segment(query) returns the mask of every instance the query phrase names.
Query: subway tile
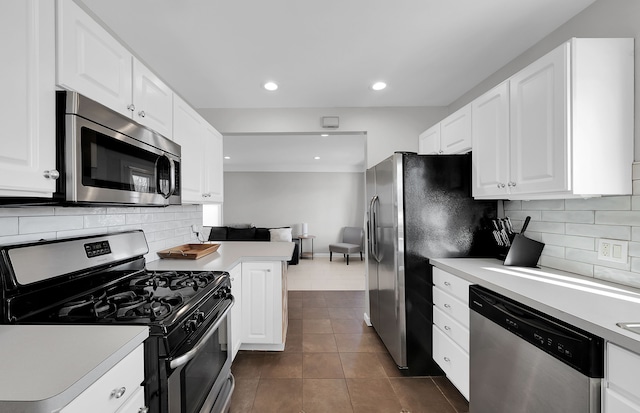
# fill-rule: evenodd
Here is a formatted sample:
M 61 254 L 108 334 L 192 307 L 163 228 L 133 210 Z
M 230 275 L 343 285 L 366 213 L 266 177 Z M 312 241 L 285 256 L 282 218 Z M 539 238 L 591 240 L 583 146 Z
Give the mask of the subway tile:
M 603 280 L 626 285 L 638 288 L 640 288 L 640 274 L 633 272 L 629 271 L 625 271 L 607 267 L 599 266 L 594 266 L 594 274 L 595 278 Z
M 0 208 L 0 217 L 11 217 L 34 216 L 47 216 L 54 215 L 54 207 L 27 207 L 23 208 Z
M 600 210 L 631 210 L 631 197 L 627 196 L 609 196 L 607 197 L 602 197 L 583 199 L 573 199 L 565 201 L 565 208 L 567 211 L 572 210 L 591 210 L 595 211 Z
M 638 273 L 640 273 L 640 258 L 634 257 L 630 257 L 631 265 L 631 272 Z
M 71 230 L 84 228 L 84 223 L 83 216 L 28 216 L 28 217 L 19 217 L 19 230 L 20 234 L 25 234 L 32 233 Z
M 39 233 L 25 234 L 0 237 L 0 245 L 5 245 L 22 243 L 35 241 L 46 240 L 56 240 L 56 232 L 41 232 Z
M 135 225 L 127 225 L 111 226 L 107 228 L 106 229 L 108 233 L 113 233 L 127 231 L 131 231 L 141 229 L 141 225 L 137 225 L 133 224 Z
M 633 242 L 629 242 L 628 254 L 632 257 L 640 257 L 640 242 L 635 242 L 631 241 Z
M 640 211 L 596 211 L 595 218 L 595 223 L 598 224 L 619 225 L 640 226 Z
M 590 251 L 575 249 L 568 248 L 566 251 L 566 259 L 568 260 L 580 262 L 587 264 L 599 265 L 602 266 L 622 270 L 629 270 L 630 266 L 629 262 L 623 263 L 618 263 L 610 261 L 602 261 L 597 258 L 597 251 Z
M 565 223 L 559 222 L 547 222 L 535 221 L 532 219 L 526 231 L 538 232 L 543 233 L 548 233 L 565 234 Z
M 19 217 L 7 217 L 5 218 L 0 218 L 0 236 L 15 235 L 19 234 Z
M 76 230 L 63 231 L 59 231 L 55 234 L 57 239 L 61 239 L 73 237 L 77 237 L 93 235 L 101 235 L 105 233 L 105 228 L 101 227 L 96 227 L 94 228 L 87 228 Z
M 593 277 L 593 265 L 559 258 L 556 257 L 542 256 L 539 264 L 544 267 L 547 267 L 578 274 L 590 277 Z
M 595 250 L 595 239 L 591 237 L 574 236 L 568 235 L 558 234 L 542 233 L 540 241 L 548 245 L 553 245 L 574 248 L 589 250 Z
M 106 208 L 100 207 L 55 207 L 54 214 L 58 216 L 71 215 L 102 215 L 106 214 Z
M 637 180 L 640 179 L 640 162 L 634 162 L 632 165 L 632 178 L 633 180 Z
M 632 236 L 631 240 L 636 241 L 640 241 L 640 227 L 632 227 Z
M 124 225 L 126 223 L 125 214 L 120 214 L 118 215 L 90 215 L 84 216 L 84 224 L 85 228 L 103 227 Z
M 521 227 L 523 223 L 527 216 L 530 216 L 532 220 L 539 221 L 541 220 L 542 211 L 520 210 L 517 211 L 505 211 L 505 215 L 510 218 L 514 226 Z
M 554 222 L 577 223 L 593 224 L 595 215 L 594 211 L 542 211 L 540 221 Z
M 631 210 L 640 210 L 640 196 L 636 195 L 632 196 L 631 197 Z
M 568 235 L 585 236 L 597 238 L 607 238 L 625 240 L 629 240 L 631 235 L 631 231 L 629 226 L 603 225 L 577 224 L 568 223 L 566 225 L 566 234 Z
M 565 249 L 564 247 L 549 245 L 545 245 L 541 255 L 544 255 L 553 257 L 564 258 L 565 256 Z
M 635 195 L 640 195 L 640 180 L 636 180 L 632 181 L 632 194 Z
M 106 213 L 109 214 L 139 214 L 140 212 L 140 207 L 107 207 L 107 209 Z
M 554 200 L 542 200 L 522 201 L 522 210 L 565 210 L 565 200 L 561 199 L 556 199 Z
M 522 208 L 522 201 L 504 201 L 503 203 L 505 211 L 512 211 L 521 210 Z
M 153 221 L 156 222 L 163 222 L 170 221 L 174 220 L 176 214 L 167 212 L 168 213 L 157 213 L 153 214 Z

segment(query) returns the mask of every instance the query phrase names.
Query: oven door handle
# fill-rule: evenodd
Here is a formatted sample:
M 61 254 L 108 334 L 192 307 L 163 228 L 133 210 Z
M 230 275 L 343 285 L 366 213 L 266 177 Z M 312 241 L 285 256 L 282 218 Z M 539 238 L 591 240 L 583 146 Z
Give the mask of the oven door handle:
M 169 364 L 170 368 L 174 369 L 184 365 L 194 358 L 199 351 L 206 345 L 206 343 L 217 330 L 221 324 L 226 318 L 229 313 L 235 302 L 235 298 L 231 295 L 231 303 L 219 318 L 207 332 L 198 342 L 192 349 L 180 356 L 170 361 Z

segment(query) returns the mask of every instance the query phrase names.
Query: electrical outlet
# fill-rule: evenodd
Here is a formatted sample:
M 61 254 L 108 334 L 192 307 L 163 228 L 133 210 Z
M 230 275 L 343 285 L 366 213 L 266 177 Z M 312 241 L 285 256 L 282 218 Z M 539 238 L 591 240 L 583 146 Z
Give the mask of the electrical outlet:
M 611 262 L 626 263 L 628 256 L 628 241 L 605 239 L 598 239 L 598 260 L 611 261 Z

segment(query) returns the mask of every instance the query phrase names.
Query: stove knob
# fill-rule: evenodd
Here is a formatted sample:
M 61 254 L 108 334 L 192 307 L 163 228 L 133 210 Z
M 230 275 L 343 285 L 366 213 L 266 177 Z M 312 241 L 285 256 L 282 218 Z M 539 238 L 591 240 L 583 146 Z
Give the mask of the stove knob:
M 187 333 L 189 333 L 195 331 L 197 328 L 197 324 L 196 320 L 190 319 L 185 324 L 184 328 Z
M 201 311 L 198 311 L 196 315 L 196 319 L 200 325 L 202 323 L 205 321 L 205 313 Z

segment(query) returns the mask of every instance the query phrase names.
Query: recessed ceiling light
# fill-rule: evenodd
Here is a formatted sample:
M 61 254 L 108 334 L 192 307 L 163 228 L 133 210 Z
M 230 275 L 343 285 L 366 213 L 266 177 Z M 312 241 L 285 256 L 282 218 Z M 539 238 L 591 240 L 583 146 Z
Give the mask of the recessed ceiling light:
M 375 91 L 379 91 L 385 89 L 387 86 L 388 85 L 384 82 L 376 82 L 370 87 Z
M 269 81 L 271 82 L 266 82 L 263 86 L 266 90 L 270 91 L 274 91 L 278 89 L 278 85 L 274 82 L 273 82 Z
M 322 134 L 319 136 L 323 137 L 327 137 L 330 135 L 326 134 Z
M 224 159 L 228 160 L 232 158 L 229 156 L 224 156 Z
M 319 160 L 321 158 L 319 156 L 315 156 L 314 158 L 315 160 Z

